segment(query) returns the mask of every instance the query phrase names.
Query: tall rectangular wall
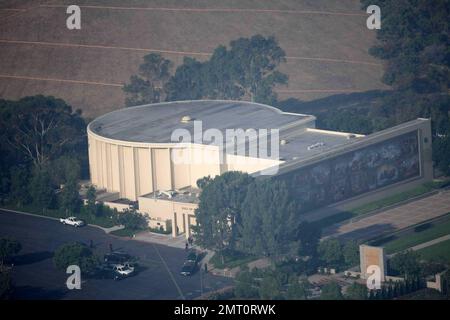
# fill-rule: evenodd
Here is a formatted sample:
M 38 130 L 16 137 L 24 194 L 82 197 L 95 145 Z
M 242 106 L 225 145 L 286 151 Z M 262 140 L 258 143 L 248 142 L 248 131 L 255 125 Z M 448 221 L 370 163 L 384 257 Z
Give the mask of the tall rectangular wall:
M 400 192 L 431 180 L 433 176 L 431 148 L 431 132 L 430 119 L 418 119 L 365 137 L 349 145 L 339 147 L 294 165 L 282 167 L 279 175 L 274 179 L 280 179 L 285 181 L 290 189 L 301 204 L 303 213 L 308 211 L 307 220 L 314 220 L 315 216 L 322 218 L 326 216 L 328 210 L 330 215 L 340 210 L 344 210 L 391 195 L 393 190 Z M 320 214 L 314 212 L 319 210 Z

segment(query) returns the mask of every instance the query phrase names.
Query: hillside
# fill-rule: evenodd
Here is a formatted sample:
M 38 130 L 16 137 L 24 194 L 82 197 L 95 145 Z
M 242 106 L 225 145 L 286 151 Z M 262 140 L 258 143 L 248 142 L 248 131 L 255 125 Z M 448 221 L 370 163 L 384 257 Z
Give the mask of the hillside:
M 192 1 L 140 0 L 129 1 L 109 0 L 96 0 L 78 1 L 82 12 L 82 30 L 70 30 L 65 28 L 66 8 L 71 1 L 57 0 L 51 1 L 7 0 L 0 3 L 0 98 L 15 99 L 28 95 L 41 94 L 52 95 L 65 99 L 75 108 L 81 108 L 85 116 L 92 117 L 122 107 L 124 99 L 121 87 L 137 69 L 143 56 L 151 52 L 158 52 L 179 64 L 183 56 L 188 55 L 202 60 L 208 57 L 215 47 L 240 37 L 248 37 L 258 33 L 265 36 L 274 35 L 288 56 L 287 62 L 279 69 L 289 75 L 289 87 L 278 87 L 279 99 L 294 97 L 306 101 L 341 93 L 348 93 L 387 88 L 380 82 L 383 66 L 366 52 L 375 39 L 375 32 L 366 28 L 366 13 L 360 9 L 359 0 L 328 1 L 322 0 L 299 1 L 295 0 L 272 1 L 268 0 L 235 0 L 225 1 L 201 0 Z

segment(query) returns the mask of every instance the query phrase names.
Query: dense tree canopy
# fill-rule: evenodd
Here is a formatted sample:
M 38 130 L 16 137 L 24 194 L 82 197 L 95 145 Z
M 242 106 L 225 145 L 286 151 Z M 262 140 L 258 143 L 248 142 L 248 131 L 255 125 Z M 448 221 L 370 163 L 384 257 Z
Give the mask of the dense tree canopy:
M 173 63 L 169 60 L 164 58 L 159 54 L 151 53 L 143 57 L 144 62 L 139 66 L 139 75 L 134 75 L 130 77 L 130 82 L 124 85 L 123 89 L 126 94 L 125 104 L 128 106 L 132 106 L 163 101 L 165 97 L 164 87 L 170 76 L 170 71 Z
M 55 252 L 53 260 L 56 267 L 61 270 L 65 270 L 70 265 L 75 265 L 79 266 L 83 274 L 93 274 L 95 270 L 99 263 L 98 259 L 86 245 L 79 243 L 71 243 L 60 246 Z
M 51 97 L 37 96 L 32 97 L 27 97 L 17 101 L 0 100 L 0 135 L 3 146 L 8 151 L 10 156 L 19 163 L 32 162 L 34 166 L 41 167 L 64 154 L 70 153 L 73 154 L 83 148 L 86 144 L 85 122 L 81 117 L 80 112 L 73 112 L 71 107 L 62 100 Z
M 228 250 L 233 250 L 257 256 L 267 256 L 276 261 L 282 261 L 304 257 L 316 257 L 318 243 L 322 232 L 317 225 L 301 221 L 296 201 L 292 198 L 284 182 L 273 179 L 261 180 L 256 180 L 247 174 L 238 172 L 227 172 L 212 179 L 208 177 L 200 180 L 196 183 L 202 189 L 196 214 L 197 226 L 193 227 L 198 243 L 207 248 L 221 252 Z
M 353 300 L 364 300 L 368 299 L 368 289 L 366 285 L 355 282 L 353 284 L 348 287 L 346 293 L 345 297 L 348 299 Z
M 171 62 L 157 54 L 151 54 L 144 57 L 144 62 L 139 69 L 139 75 L 133 75 L 123 89 L 126 94 L 126 106 L 163 101 L 206 99 L 219 99 L 238 100 L 247 98 L 253 101 L 271 104 L 275 102 L 277 97 L 273 89 L 277 85 L 283 85 L 287 83 L 287 76 L 277 70 L 279 64 L 285 62 L 285 52 L 279 46 L 274 37 L 264 37 L 260 35 L 256 35 L 250 38 L 240 38 L 231 42 L 228 48 L 222 45 L 215 49 L 210 59 L 202 62 L 190 57 L 184 57 L 183 63 L 177 67 L 174 73 L 170 75 Z
M 297 237 L 298 228 L 300 223 L 297 214 L 297 207 L 284 183 L 276 181 L 265 180 L 263 181 L 256 181 L 248 191 L 245 200 L 242 205 L 242 209 L 240 225 L 241 246 L 252 254 L 273 256 L 274 257 L 289 254 L 294 255 L 298 253 L 299 247 L 299 240 Z
M 389 269 L 395 274 L 397 274 L 407 279 L 414 279 L 418 278 L 421 274 L 420 256 L 417 252 L 411 250 L 407 251 L 398 253 L 393 257 L 389 260 Z
M 236 224 L 240 219 L 242 204 L 247 192 L 248 186 L 254 181 L 249 175 L 231 171 L 216 177 L 205 185 L 200 196 L 200 201 L 198 209 L 196 209 L 196 216 L 197 226 L 193 228 L 197 235 L 197 241 L 204 247 L 220 251 L 227 249 L 234 249 L 238 234 Z
M 71 107 L 62 100 L 38 95 L 40 96 L 27 97 L 16 101 L 0 100 L 0 149 L 2 153 L 0 180 L 1 201 L 6 199 L 15 204 L 20 206 L 31 201 L 42 208 L 50 207 L 55 201 L 54 189 L 67 182 L 69 178 L 76 179 L 87 176 L 87 144 L 85 123 L 79 111 L 73 112 Z
M 386 118 L 390 120 L 386 124 L 396 124 L 419 117 L 426 117 L 432 119 L 434 139 L 439 147 L 435 154 L 435 158 L 440 168 L 449 173 L 450 161 L 448 148 L 450 129 L 450 23 L 450 1 L 446 0 L 439 1 L 417 0 L 380 0 L 376 1 L 362 0 L 363 5 L 375 4 L 380 6 L 382 14 L 382 24 L 381 29 L 377 31 L 377 44 L 369 51 L 372 55 L 385 61 L 386 63 L 383 81 L 395 89 L 392 93 L 380 101 L 379 105 L 371 110 L 369 114 L 372 118 Z
M 343 300 L 344 298 L 342 294 L 341 289 L 338 283 L 334 282 L 330 282 L 330 283 L 324 285 L 321 289 L 321 294 L 320 299 L 323 300 Z

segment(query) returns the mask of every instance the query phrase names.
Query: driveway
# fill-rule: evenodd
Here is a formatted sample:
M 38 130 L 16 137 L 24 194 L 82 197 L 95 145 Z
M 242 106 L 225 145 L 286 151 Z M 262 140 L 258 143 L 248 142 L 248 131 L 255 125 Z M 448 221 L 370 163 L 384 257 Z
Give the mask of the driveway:
M 120 238 L 110 235 L 99 229 L 91 227 L 75 228 L 63 225 L 56 221 L 32 216 L 21 215 L 0 210 L 0 237 L 10 237 L 19 241 L 22 245 L 22 250 L 16 258 L 13 274 L 13 280 L 16 290 L 13 298 L 20 299 L 192 299 L 201 295 L 201 293 L 222 288 L 232 284 L 233 280 L 228 278 L 220 277 L 209 274 L 201 276 L 199 272 L 190 277 L 184 277 L 178 274 L 186 254 L 184 250 L 176 248 L 155 244 Z M 119 281 L 96 279 L 82 279 L 82 290 L 67 290 L 65 283 L 68 275 L 54 267 L 52 259 L 54 251 L 63 244 L 78 241 L 88 244 L 91 239 L 94 243 L 95 253 L 101 255 L 108 251 L 110 243 L 115 250 L 122 250 L 138 257 L 144 269 L 135 276 Z

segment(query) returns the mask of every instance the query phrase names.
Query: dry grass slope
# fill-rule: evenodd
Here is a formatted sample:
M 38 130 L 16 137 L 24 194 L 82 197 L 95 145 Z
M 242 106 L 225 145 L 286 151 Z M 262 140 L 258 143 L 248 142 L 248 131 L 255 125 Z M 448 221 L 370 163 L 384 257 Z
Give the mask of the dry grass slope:
M 124 99 L 121 86 L 137 69 L 143 56 L 151 52 L 160 52 L 178 64 L 186 54 L 203 60 L 220 44 L 227 44 L 231 40 L 256 34 L 274 35 L 287 53 L 288 61 L 280 68 L 290 76 L 289 87 L 278 88 L 281 98 L 295 97 L 305 100 L 309 100 L 341 92 L 351 92 L 384 88 L 381 83 L 382 65 L 368 54 L 367 49 L 373 44 L 375 33 L 366 28 L 366 13 L 360 9 L 359 0 L 328 1 L 324 0 L 283 0 L 279 1 L 263 0 L 233 0 L 225 1 L 201 0 L 192 1 L 142 0 L 127 1 L 113 0 L 88 0 L 76 2 L 82 7 L 82 29 L 70 31 L 65 28 L 65 8 L 71 1 L 57 0 L 51 1 L 7 0 L 0 3 L 0 98 L 14 99 L 33 94 L 46 94 L 64 98 L 76 108 L 81 108 L 86 116 L 91 117 L 122 107 Z

